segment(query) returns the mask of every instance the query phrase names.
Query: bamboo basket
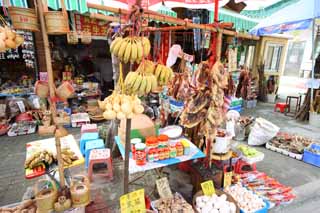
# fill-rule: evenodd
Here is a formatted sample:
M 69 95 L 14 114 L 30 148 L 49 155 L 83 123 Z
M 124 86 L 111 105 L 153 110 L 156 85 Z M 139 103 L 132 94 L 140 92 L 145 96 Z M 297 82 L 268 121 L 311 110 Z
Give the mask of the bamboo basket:
M 67 40 L 68 44 L 78 44 L 79 36 L 78 32 L 76 31 L 71 31 L 67 33 Z
M 35 9 L 27 8 L 14 7 L 10 6 L 11 7 L 8 7 L 9 12 L 12 22 L 13 28 L 19 30 L 25 30 L 33 32 L 36 32 L 40 31 L 39 28 L 39 26 L 37 14 Z
M 81 43 L 85 44 L 89 44 L 93 41 L 92 40 L 91 32 L 83 31 L 85 32 L 82 32 L 80 33 Z
M 49 212 L 54 209 L 54 204 L 57 198 L 58 194 L 58 192 L 56 186 L 54 182 L 50 180 L 42 179 L 37 182 L 35 186 L 35 192 L 36 196 L 35 196 L 37 208 L 37 212 L 40 213 L 45 213 Z M 39 189 L 39 184 L 42 183 L 47 183 L 45 182 L 50 182 L 50 185 L 53 187 L 51 188 Z
M 65 7 L 64 0 L 60 0 L 62 9 L 62 11 L 46 11 L 44 14 L 46 24 L 47 32 L 48 34 L 53 35 L 63 35 L 67 34 L 70 30 L 69 29 L 68 15 Z

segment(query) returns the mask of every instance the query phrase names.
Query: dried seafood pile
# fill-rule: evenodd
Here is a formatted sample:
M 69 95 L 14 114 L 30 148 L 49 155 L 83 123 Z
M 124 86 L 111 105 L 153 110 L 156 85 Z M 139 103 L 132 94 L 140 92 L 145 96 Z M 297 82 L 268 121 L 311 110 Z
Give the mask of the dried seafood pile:
M 185 107 L 181 115 L 180 120 L 180 124 L 188 128 L 192 128 L 198 125 L 200 125 L 201 134 L 209 138 L 214 138 L 216 134 L 217 127 L 224 121 L 223 104 L 224 106 L 224 90 L 228 84 L 228 74 L 225 70 L 223 65 L 219 62 L 214 65 L 212 69 L 209 68 L 208 62 L 201 62 L 198 69 L 194 74 L 193 80 L 191 84 L 194 90 L 193 94 L 188 93 L 188 98 L 185 103 Z
M 288 133 L 280 133 L 270 141 L 268 143 L 272 146 L 276 147 L 277 148 L 283 149 L 296 154 L 303 154 L 305 148 L 309 146 L 309 145 L 315 141 L 312 140 L 301 136 L 286 134 Z

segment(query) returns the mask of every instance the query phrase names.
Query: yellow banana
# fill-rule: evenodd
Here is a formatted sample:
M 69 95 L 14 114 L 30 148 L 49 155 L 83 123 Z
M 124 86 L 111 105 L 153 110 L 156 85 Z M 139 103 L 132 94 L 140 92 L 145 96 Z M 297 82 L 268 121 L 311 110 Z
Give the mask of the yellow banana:
M 128 42 L 128 38 L 126 38 L 126 40 L 125 38 L 121 44 L 120 48 L 118 52 L 118 55 L 117 55 L 120 60 L 122 60 L 124 56 L 124 52 L 125 53 Z
M 149 55 L 150 51 L 151 48 L 149 39 L 145 37 L 142 37 L 143 54 L 145 58 L 146 57 Z
M 170 67 L 170 73 L 168 81 L 171 81 L 173 78 L 174 77 L 174 73 L 172 69 Z
M 150 77 L 152 85 L 151 87 L 151 91 L 155 91 L 157 89 L 158 85 L 157 84 L 157 80 L 155 76 L 153 75 L 150 76 Z
M 137 62 L 140 62 L 142 60 L 143 54 L 143 48 L 142 43 L 140 38 L 139 36 L 137 40 L 136 38 L 137 48 Z
M 152 76 L 154 75 L 150 75 L 146 77 L 147 79 L 147 85 L 145 91 L 147 93 L 151 92 L 152 86 Z
M 169 80 L 172 70 L 170 68 L 166 67 L 166 72 L 164 84 L 167 84 Z
M 154 72 L 154 68 L 155 66 L 153 62 L 149 60 L 146 60 L 145 63 L 145 72 L 151 74 Z
M 160 78 L 160 80 L 159 81 L 162 86 L 165 82 L 165 79 L 167 75 L 167 69 L 164 65 L 161 71 Z
M 132 89 L 133 91 L 137 91 L 139 89 L 142 79 L 142 75 L 138 74 L 134 83 L 133 84 Z
M 141 93 L 141 95 L 145 94 L 145 92 L 147 84 L 147 80 L 146 76 L 142 76 L 142 80 L 138 91 L 140 95 Z
M 130 38 L 127 44 L 123 59 L 124 62 L 127 63 L 128 63 L 131 55 L 132 45 L 132 41 Z
M 135 72 L 130 71 L 127 75 L 125 79 L 124 83 L 126 86 L 130 86 L 129 85 L 131 82 L 135 74 Z
M 117 56 L 122 43 L 123 43 L 123 40 L 125 39 L 121 38 L 114 44 L 113 51 L 112 53 L 116 56 Z
M 162 65 L 160 64 L 158 64 L 155 70 L 155 74 L 154 72 L 156 79 L 159 79 L 160 73 L 161 73 Z
M 131 53 L 130 62 L 133 63 L 137 60 L 138 51 L 137 48 L 138 48 L 137 45 L 136 40 L 132 40 Z
M 110 46 L 110 52 L 113 53 L 114 53 L 114 49 L 117 43 L 121 41 L 122 39 L 122 37 L 119 37 L 115 38 L 112 42 Z

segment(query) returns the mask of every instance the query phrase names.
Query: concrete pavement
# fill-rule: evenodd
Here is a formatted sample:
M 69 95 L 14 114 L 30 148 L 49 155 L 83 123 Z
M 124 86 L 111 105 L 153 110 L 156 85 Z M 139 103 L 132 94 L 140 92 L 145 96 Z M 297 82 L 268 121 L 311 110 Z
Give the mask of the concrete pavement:
M 286 185 L 293 187 L 297 197 L 291 204 L 273 208 L 270 212 L 281 212 L 300 213 L 305 212 L 309 213 L 317 212 L 320 207 L 320 168 L 316 167 L 274 152 L 268 150 L 263 147 L 258 147 L 259 150 L 265 153 L 265 157 L 264 161 L 257 164 L 258 170 L 266 173 Z M 1 150 L 0 155 L 0 206 L 20 201 L 28 186 L 33 186 L 35 180 L 25 180 L 24 175 L 25 145 L 28 142 L 41 139 L 36 133 L 32 135 L 14 137 L 0 136 L 0 143 Z M 269 104 L 259 104 L 256 109 L 245 110 L 244 114 L 263 117 L 278 125 L 282 131 L 296 133 L 320 140 L 319 130 L 312 127 L 307 124 L 297 122 L 293 119 L 282 114 L 273 112 L 273 105 Z M 93 189 L 100 190 L 101 195 L 105 198 L 106 202 L 111 209 L 111 212 L 118 212 L 119 198 L 122 192 L 122 185 L 123 161 L 120 159 L 113 159 L 115 177 L 113 182 L 106 182 L 97 178 L 92 186 Z M 190 179 L 188 175 L 176 169 L 176 167 L 165 168 L 166 172 L 171 173 L 170 180 L 173 189 L 179 191 L 183 188 L 185 189 L 190 187 Z M 153 199 L 154 182 L 157 176 L 152 172 L 148 172 L 142 177 L 135 184 L 130 186 L 131 190 L 144 187 Z M 70 129 L 69 132 L 73 134 L 77 140 L 80 136 L 80 129 Z M 84 173 L 85 169 L 81 166 L 73 170 L 76 173 Z M 141 176 L 143 174 L 136 174 L 130 178 L 132 180 Z

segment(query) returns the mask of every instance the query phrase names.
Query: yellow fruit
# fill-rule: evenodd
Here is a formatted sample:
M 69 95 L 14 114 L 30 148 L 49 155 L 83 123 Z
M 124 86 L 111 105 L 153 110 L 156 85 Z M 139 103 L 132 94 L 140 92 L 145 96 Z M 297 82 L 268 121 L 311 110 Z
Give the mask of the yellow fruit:
M 121 109 L 120 105 L 118 103 L 114 103 L 112 107 L 114 108 L 112 109 L 116 112 L 119 112 Z
M 113 106 L 111 103 L 107 103 L 106 105 L 105 103 L 105 110 L 112 110 Z
M 132 40 L 130 39 L 127 44 L 125 52 L 123 57 L 123 61 L 126 63 L 128 63 L 130 59 L 132 46 Z
M 134 83 L 132 87 L 133 92 L 134 91 L 137 91 L 139 89 L 142 79 L 142 75 L 138 74 Z
M 130 62 L 133 63 L 137 60 L 138 55 L 137 44 L 135 40 L 133 40 L 131 48 L 131 51 Z
M 145 92 L 147 84 L 147 80 L 146 76 L 142 76 L 142 80 L 139 88 L 139 94 L 145 94 Z
M 120 49 L 121 45 L 124 41 L 124 39 L 119 37 L 120 38 L 114 45 L 112 53 L 116 56 L 118 56 L 118 53 Z
M 117 114 L 116 113 L 116 112 L 109 110 L 108 110 L 103 113 L 103 117 L 108 120 L 112 120 L 115 119 Z
M 132 113 L 132 105 L 128 102 L 121 105 L 121 111 L 127 115 L 131 113 Z
M 159 77 L 161 73 L 162 67 L 164 67 L 160 64 L 158 64 L 155 70 L 155 76 L 158 80 L 159 78 Z
M 144 107 L 141 105 L 135 105 L 133 109 L 134 113 L 139 114 L 143 113 L 144 111 Z
M 127 38 L 125 39 L 124 40 L 121 44 L 118 54 L 119 55 L 117 55 L 120 60 L 123 60 L 124 54 L 126 50 L 126 48 L 128 44 L 128 39 Z
M 123 112 L 119 111 L 119 113 L 118 111 L 116 115 L 117 119 L 121 120 L 126 118 L 126 116 Z
M 15 39 L 16 47 L 20 46 L 24 41 L 24 38 L 22 36 L 18 35 L 17 35 Z
M 120 42 L 121 42 L 122 38 L 123 37 L 119 37 L 115 38 L 112 42 L 110 46 L 110 52 L 114 53 L 114 49 L 117 43 Z
M 142 39 L 143 53 L 144 57 L 147 57 L 149 55 L 151 47 L 149 39 L 145 37 L 142 37 Z
M 157 81 L 156 77 L 152 75 L 150 78 L 151 80 L 152 85 L 151 90 L 151 91 L 155 91 L 157 89 L 158 85 L 157 86 Z
M 0 32 L 0 40 L 2 41 L 6 40 L 6 36 L 5 32 Z
M 143 54 L 143 48 L 142 44 L 141 39 L 139 36 L 136 40 L 137 48 L 137 60 L 138 62 L 142 60 Z
M 5 49 L 5 45 L 4 41 L 0 40 L 0 52 L 4 52 L 6 48 Z
M 145 73 L 150 73 L 150 74 L 154 72 L 155 66 L 153 62 L 149 60 L 146 60 L 145 63 Z
M 163 68 L 160 75 L 160 79 L 159 80 L 160 84 L 164 84 L 165 83 L 165 79 L 167 75 L 167 71 L 169 71 L 165 68 L 167 67 L 163 67 Z
M 11 39 L 7 38 L 9 39 L 5 40 L 5 44 L 6 48 L 10 48 L 11 49 L 16 47 L 16 43 Z
M 147 79 L 147 85 L 145 91 L 147 93 L 151 92 L 152 86 L 152 75 L 146 77 Z

